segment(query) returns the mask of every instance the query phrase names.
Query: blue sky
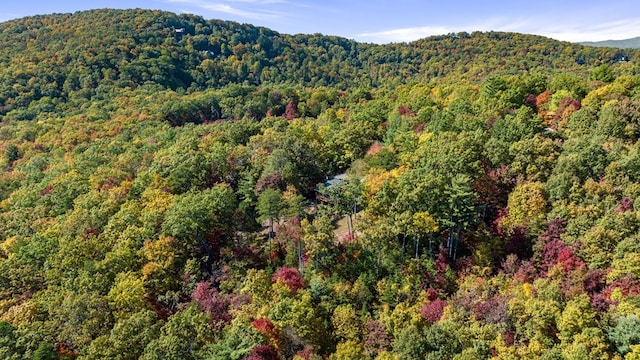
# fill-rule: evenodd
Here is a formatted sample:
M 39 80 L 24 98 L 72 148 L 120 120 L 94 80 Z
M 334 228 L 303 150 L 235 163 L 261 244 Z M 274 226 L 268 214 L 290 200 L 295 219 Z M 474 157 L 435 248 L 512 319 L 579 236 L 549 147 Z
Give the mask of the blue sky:
M 427 36 L 463 31 L 510 31 L 542 35 L 565 41 L 594 41 L 630 38 L 640 36 L 640 0 L 573 0 L 501 1 L 399 0 L 386 1 L 378 0 L 327 0 L 323 1 L 301 0 L 87 0 L 13 0 L 0 5 L 0 21 L 38 14 L 63 13 L 98 8 L 145 8 L 200 15 L 207 19 L 223 19 L 264 26 L 283 33 L 321 33 L 327 35 L 337 35 L 362 41 L 379 43 L 409 41 Z

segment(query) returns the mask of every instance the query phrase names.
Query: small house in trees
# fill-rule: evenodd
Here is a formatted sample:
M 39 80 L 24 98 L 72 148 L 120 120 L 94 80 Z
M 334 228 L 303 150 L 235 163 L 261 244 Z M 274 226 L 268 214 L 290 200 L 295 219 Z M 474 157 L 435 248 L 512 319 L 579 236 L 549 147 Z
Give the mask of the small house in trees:
M 342 174 L 338 174 L 331 178 L 328 178 L 324 183 L 325 187 L 330 188 L 331 186 L 335 186 L 338 183 L 347 179 L 347 177 L 346 173 L 340 173 Z
M 345 173 L 341 173 L 334 176 L 330 178 L 328 178 L 323 182 L 323 186 L 319 186 L 315 188 L 316 198 L 318 202 L 327 203 L 332 203 L 332 200 L 325 194 L 319 190 L 323 190 L 330 189 L 335 186 L 342 181 L 344 181 L 347 179 L 347 175 Z
M 629 62 L 630 62 L 630 60 L 628 56 L 621 54 L 617 54 L 614 59 L 614 63 Z

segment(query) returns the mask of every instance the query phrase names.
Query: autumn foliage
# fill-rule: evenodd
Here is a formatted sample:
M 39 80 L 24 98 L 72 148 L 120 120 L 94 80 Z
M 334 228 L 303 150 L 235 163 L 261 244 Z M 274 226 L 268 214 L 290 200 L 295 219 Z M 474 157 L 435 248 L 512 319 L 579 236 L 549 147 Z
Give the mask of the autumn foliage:
M 108 9 L 22 18 L 0 23 L 0 353 L 3 359 L 364 359 L 638 359 L 640 354 L 640 104 L 639 51 L 597 48 L 530 35 L 500 32 L 451 33 L 407 43 L 376 45 L 332 36 L 278 33 L 263 27 L 159 11 Z
M 299 272 L 296 268 L 284 267 L 280 267 L 273 276 L 273 282 L 276 283 L 280 282 L 284 284 L 288 289 L 294 293 L 300 289 L 305 287 L 304 280 L 301 276 Z

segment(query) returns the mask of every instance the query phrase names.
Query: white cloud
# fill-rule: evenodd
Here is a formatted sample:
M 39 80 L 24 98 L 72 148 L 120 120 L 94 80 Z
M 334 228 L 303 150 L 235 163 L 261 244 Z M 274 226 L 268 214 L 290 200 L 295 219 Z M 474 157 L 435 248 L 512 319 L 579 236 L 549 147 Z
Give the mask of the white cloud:
M 480 23 L 460 25 L 407 27 L 376 32 L 358 34 L 353 37 L 358 40 L 378 43 L 401 42 L 407 42 L 434 35 L 439 35 L 464 31 L 470 32 L 477 31 L 499 31 L 516 32 L 530 34 L 536 34 L 564 41 L 578 42 L 583 41 L 594 41 L 624 39 L 640 36 L 640 18 L 634 18 L 604 22 L 578 20 L 572 24 L 568 19 L 559 19 L 547 17 L 511 19 L 503 18 L 492 18 Z
M 267 5 L 270 4 L 278 4 L 285 3 L 285 1 L 283 0 L 227 0 L 227 2 L 250 3 L 253 4 Z
M 531 24 L 530 20 L 499 18 L 486 19 L 482 22 L 462 24 L 411 27 L 395 29 L 377 32 L 359 34 L 354 36 L 357 40 L 369 41 L 377 43 L 400 42 L 408 42 L 435 35 L 439 35 L 462 32 L 485 31 L 505 31 L 522 32 L 521 29 Z
M 264 5 L 285 3 L 285 0 L 224 0 L 220 2 L 231 3 L 247 3 L 257 5 Z M 209 5 L 214 5 L 214 3 L 210 1 L 202 0 L 165 0 L 165 2 L 170 3 L 179 3 L 188 4 L 194 6 L 201 7 Z
M 248 19 L 257 20 L 277 19 L 286 15 L 285 13 L 280 12 L 266 8 L 260 8 L 255 6 L 266 6 L 276 4 L 282 4 L 286 2 L 283 0 L 234 0 L 218 1 L 214 2 L 201 0 L 165 0 L 169 3 L 177 3 L 186 5 L 208 11 L 222 13 Z M 250 5 L 248 9 L 242 6 L 247 6 Z
M 283 14 L 275 11 L 265 10 L 257 10 L 251 11 L 239 9 L 226 4 L 207 4 L 201 7 L 207 10 L 224 13 L 250 19 L 269 19 L 282 16 Z
M 559 26 L 538 32 L 543 35 L 556 39 L 575 42 L 586 41 L 621 40 L 640 36 L 640 18 L 628 19 L 601 23 L 587 24 L 583 24 L 563 27 Z
M 369 33 L 364 33 L 356 35 L 355 38 L 362 41 L 378 43 L 399 42 L 408 42 L 432 35 L 439 35 L 454 32 L 452 28 L 443 26 L 424 26 L 422 27 L 414 27 L 395 29 L 384 31 Z

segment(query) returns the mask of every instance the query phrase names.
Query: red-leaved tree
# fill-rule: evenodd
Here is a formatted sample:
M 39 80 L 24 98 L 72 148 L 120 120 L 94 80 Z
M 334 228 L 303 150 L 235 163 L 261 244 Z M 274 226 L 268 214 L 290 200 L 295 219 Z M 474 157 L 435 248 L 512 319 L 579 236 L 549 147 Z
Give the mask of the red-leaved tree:
M 277 348 L 278 348 L 280 342 L 281 334 L 280 329 L 267 318 L 260 318 L 253 321 L 253 327 L 257 330 L 272 344 Z
M 279 281 L 283 282 L 294 294 L 298 290 L 305 287 L 304 280 L 296 268 L 286 267 L 280 267 L 273 276 L 273 282 L 276 283 Z
M 217 290 L 212 287 L 210 282 L 204 281 L 206 282 L 199 282 L 196 286 L 192 294 L 192 299 L 196 301 L 201 307 L 204 310 L 211 314 L 211 318 L 210 322 L 213 329 L 220 332 L 231 320 L 231 316 L 228 311 L 228 301 L 223 296 L 219 294 Z
M 446 307 L 447 303 L 446 301 L 440 299 L 436 299 L 429 302 L 424 305 L 420 308 L 420 313 L 422 317 L 432 324 L 439 321 L 442 316 L 444 308 Z
M 268 345 L 260 345 L 262 346 L 257 346 L 253 348 L 251 352 L 244 360 L 279 360 L 279 355 L 275 349 Z
M 298 114 L 297 106 L 293 100 L 290 100 L 286 106 L 285 109 L 285 113 L 284 111 L 283 117 L 288 120 L 293 120 Z

